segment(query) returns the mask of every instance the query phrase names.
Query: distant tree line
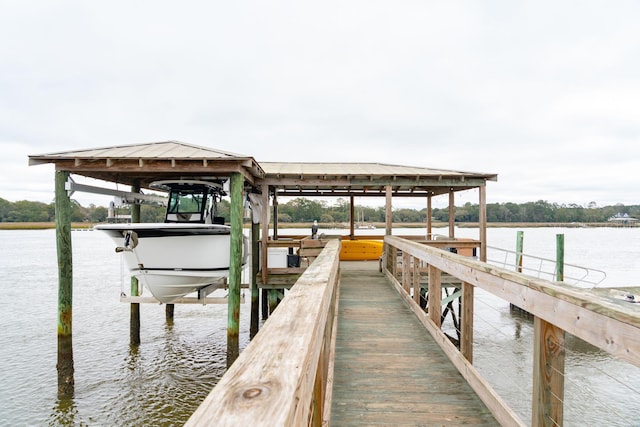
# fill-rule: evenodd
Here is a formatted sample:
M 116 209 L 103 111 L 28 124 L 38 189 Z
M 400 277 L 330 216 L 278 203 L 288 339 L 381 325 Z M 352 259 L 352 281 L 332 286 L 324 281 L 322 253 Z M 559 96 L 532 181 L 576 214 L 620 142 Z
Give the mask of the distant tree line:
M 11 202 L 4 199 L 0 198 L 0 222 L 51 222 L 55 221 L 55 206 L 53 202 L 48 204 L 40 202 L 26 201 Z M 108 215 L 108 209 L 103 206 L 97 206 L 91 203 L 88 207 L 84 207 L 74 200 L 71 200 L 71 222 L 89 222 L 93 223 L 106 222 Z M 164 220 L 164 208 L 159 206 L 145 205 L 141 205 L 141 220 L 144 222 L 155 222 Z M 120 208 L 118 213 L 125 214 L 129 214 L 129 209 L 124 209 Z
M 590 223 L 605 222 L 611 217 L 619 213 L 625 214 L 640 219 L 640 205 L 625 206 L 620 204 L 598 208 L 594 201 L 590 203 L 586 207 L 574 204 L 567 205 L 552 203 L 542 200 L 520 204 L 514 203 L 501 203 L 487 204 L 487 222 L 525 222 L 536 223 L 555 222 L 562 223 L 579 222 Z M 349 221 L 349 202 L 344 199 L 337 199 L 336 203 L 330 205 L 323 201 L 299 198 L 278 205 L 278 222 L 311 222 L 315 220 L 324 223 L 340 223 Z M 385 221 L 385 207 L 354 206 L 354 216 L 356 222 L 372 223 Z M 427 211 L 426 207 L 420 210 L 412 209 L 393 209 L 393 221 L 397 223 L 426 222 Z M 455 207 L 455 222 L 479 222 L 479 204 L 467 204 Z M 433 208 L 431 213 L 434 221 L 449 222 L 449 208 Z
M 598 208 L 594 202 L 585 207 L 576 204 L 564 205 L 540 200 L 521 204 L 513 203 L 496 203 L 487 205 L 487 221 L 511 223 L 516 222 L 543 223 L 547 222 L 568 223 L 575 222 L 590 223 L 605 222 L 611 217 L 619 213 L 640 219 L 640 205 L 627 206 L 620 204 Z M 278 205 L 278 221 L 283 223 L 292 222 L 312 222 L 316 220 L 322 223 L 344 223 L 349 221 L 349 201 L 341 198 L 331 205 L 326 202 L 303 198 L 297 198 Z M 48 204 L 40 202 L 24 201 L 11 202 L 0 198 L 0 222 L 53 222 L 55 218 L 55 209 L 53 203 Z M 85 208 L 72 199 L 71 222 L 106 222 L 108 214 L 108 208 L 91 204 Z M 385 221 L 385 207 L 354 206 L 355 222 L 378 223 Z M 393 221 L 399 223 L 426 222 L 426 208 L 420 209 L 393 209 Z M 457 206 L 455 210 L 455 222 L 479 222 L 479 208 L 477 204 L 466 203 L 462 206 Z M 164 218 L 164 208 L 160 206 L 141 205 L 141 222 L 162 222 Z M 433 208 L 432 213 L 433 220 L 447 222 L 449 218 L 449 208 Z M 229 220 L 229 202 L 223 199 L 218 206 L 218 214 Z M 119 214 L 129 214 L 129 209 L 119 208 Z

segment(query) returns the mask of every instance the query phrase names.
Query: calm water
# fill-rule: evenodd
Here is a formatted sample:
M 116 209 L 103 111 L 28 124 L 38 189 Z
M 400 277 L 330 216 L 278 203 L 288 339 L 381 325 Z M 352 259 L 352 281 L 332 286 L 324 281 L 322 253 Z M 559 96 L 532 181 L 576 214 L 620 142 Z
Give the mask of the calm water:
M 102 232 L 74 231 L 72 235 L 74 271 L 73 345 L 75 368 L 75 395 L 73 399 L 58 400 L 57 395 L 57 347 L 56 324 L 57 302 L 57 268 L 54 230 L 40 231 L 3 231 L 0 235 L 0 251 L 4 273 L 0 278 L 0 288 L 4 296 L 0 304 L 5 320 L 2 330 L 0 352 L 2 384 L 0 388 L 0 425 L 89 425 L 122 426 L 145 425 L 182 425 L 224 373 L 226 357 L 226 305 L 176 305 L 174 325 L 166 325 L 164 305 L 141 305 L 141 344 L 137 350 L 129 347 L 129 305 L 118 302 L 122 286 L 120 258 L 114 253 L 112 242 Z M 247 303 L 242 305 L 241 347 L 246 346 L 248 339 Z
M 2 386 L 0 390 L 0 425 L 98 425 L 121 426 L 146 425 L 182 425 L 222 375 L 226 358 L 226 305 L 176 305 L 174 325 L 166 325 L 163 305 L 141 305 L 141 345 L 136 350 L 129 347 L 129 306 L 118 301 L 123 285 L 121 264 L 110 240 L 100 232 L 73 231 L 74 292 L 73 337 L 75 369 L 75 396 L 71 399 L 58 400 L 56 362 L 57 267 L 54 231 L 0 231 L 0 252 L 4 274 L 0 278 L 0 289 L 5 297 L 0 303 L 4 319 L 0 350 Z M 640 371 L 616 361 L 599 351 L 579 342 L 570 340 L 567 358 L 566 425 L 640 425 Z M 526 420 L 529 406 L 532 326 L 530 321 L 510 312 L 507 304 L 490 295 L 480 293 L 477 304 L 475 364 Z M 640 256 L 640 229 L 562 229 L 525 229 L 525 253 L 554 258 L 555 233 L 565 233 L 566 262 L 607 270 L 608 277 L 602 286 L 640 285 L 637 275 Z M 488 229 L 489 245 L 511 249 L 515 247 L 516 229 Z M 248 344 L 248 302 L 241 306 L 241 348 Z M 477 237 L 477 230 L 459 229 L 457 236 Z M 394 234 L 417 234 L 419 230 L 394 230 Z M 366 230 L 379 235 L 383 230 Z

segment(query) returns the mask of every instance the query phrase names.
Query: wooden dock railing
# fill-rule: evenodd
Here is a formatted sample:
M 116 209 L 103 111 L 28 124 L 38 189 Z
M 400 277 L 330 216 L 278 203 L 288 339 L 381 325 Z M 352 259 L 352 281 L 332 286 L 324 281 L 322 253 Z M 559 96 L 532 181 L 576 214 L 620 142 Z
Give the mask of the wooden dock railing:
M 472 365 L 473 353 L 473 312 L 474 288 L 481 288 L 534 315 L 534 355 L 532 403 L 532 426 L 563 425 L 564 393 L 564 337 L 565 331 L 635 366 L 640 366 L 640 315 L 635 311 L 613 301 L 609 301 L 559 283 L 534 278 L 394 236 L 386 236 L 385 241 L 385 254 L 389 255 L 384 265 L 387 276 L 460 372 L 502 425 L 525 425 L 522 421 Z M 462 281 L 460 332 L 460 346 L 459 350 L 441 330 L 441 299 L 432 296 L 442 296 L 441 278 L 444 272 Z M 420 285 L 418 268 L 421 264 L 428 265 L 428 305 L 426 313 L 420 306 Z M 402 251 L 402 257 L 392 255 L 398 251 Z M 403 265 L 398 268 L 399 259 Z
M 307 425 L 318 426 L 322 424 L 325 408 L 330 407 L 331 387 L 327 387 L 335 340 L 335 321 L 339 276 L 340 240 L 332 240 L 324 249 L 291 289 L 286 297 L 265 323 L 263 327 L 188 421 L 185 426 L 296 426 Z

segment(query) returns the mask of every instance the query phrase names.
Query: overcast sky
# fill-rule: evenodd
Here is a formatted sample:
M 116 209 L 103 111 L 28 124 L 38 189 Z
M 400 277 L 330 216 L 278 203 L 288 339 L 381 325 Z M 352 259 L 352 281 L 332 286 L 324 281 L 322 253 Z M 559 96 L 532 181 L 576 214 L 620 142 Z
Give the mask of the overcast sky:
M 375 162 L 480 172 L 498 173 L 499 179 L 488 184 L 488 203 L 546 200 L 555 203 L 640 204 L 637 187 L 640 176 L 640 7 L 639 1 L 389 1 L 257 2 L 235 1 L 0 1 L 0 197 L 11 201 L 30 200 L 49 202 L 54 198 L 52 165 L 27 167 L 27 155 L 132 143 L 173 140 L 249 155 L 260 161 L 336 161 Z M 103 199 L 83 196 L 80 203 L 107 204 Z M 477 203 L 477 193 L 458 199 Z

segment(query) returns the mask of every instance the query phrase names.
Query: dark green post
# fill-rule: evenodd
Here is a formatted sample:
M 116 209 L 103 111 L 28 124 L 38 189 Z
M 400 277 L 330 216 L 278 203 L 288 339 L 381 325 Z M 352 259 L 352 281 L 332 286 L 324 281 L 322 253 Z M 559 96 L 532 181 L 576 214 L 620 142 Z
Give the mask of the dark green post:
M 71 201 L 64 186 L 69 176 L 69 171 L 55 171 L 55 213 L 58 268 L 58 313 L 57 320 L 58 354 L 57 364 L 58 378 L 58 397 L 72 397 L 74 392 L 74 368 L 72 342 L 72 299 L 73 281 L 71 227 Z
M 227 368 L 230 367 L 239 355 L 239 331 L 240 309 L 240 295 L 242 264 L 243 234 L 243 193 L 244 179 L 241 173 L 231 173 L 230 184 L 230 219 L 231 233 L 230 252 L 228 306 L 227 352 Z
M 165 315 L 166 321 L 168 325 L 172 325 L 174 320 L 174 316 L 175 306 L 174 304 L 166 304 L 165 309 Z
M 516 271 L 521 273 L 523 268 L 523 231 L 518 231 L 517 233 L 516 250 Z
M 259 325 L 259 291 L 257 281 L 257 276 L 259 271 L 260 259 L 259 255 L 260 239 L 260 223 L 255 223 L 252 219 L 252 238 L 251 257 L 252 261 L 251 278 L 251 306 L 250 329 L 250 340 L 258 333 Z
M 556 237 L 556 281 L 564 281 L 564 234 L 557 234 Z
M 130 345 L 135 346 L 140 344 L 140 303 L 130 303 Z M 140 212 L 141 210 L 139 204 L 133 204 L 131 207 L 131 223 L 139 223 L 141 218 Z M 140 294 L 138 281 L 136 277 L 131 277 L 130 283 L 131 285 L 131 297 L 139 296 Z M 139 182 L 138 181 L 131 187 L 132 192 L 139 192 L 140 190 Z
M 268 289 L 267 289 L 263 287 L 261 293 L 261 309 L 262 319 L 265 320 L 267 319 L 269 315 L 268 298 Z
M 270 316 L 277 307 L 279 302 L 278 292 L 278 289 L 269 289 L 268 292 L 268 311 Z

